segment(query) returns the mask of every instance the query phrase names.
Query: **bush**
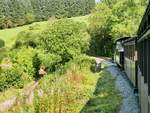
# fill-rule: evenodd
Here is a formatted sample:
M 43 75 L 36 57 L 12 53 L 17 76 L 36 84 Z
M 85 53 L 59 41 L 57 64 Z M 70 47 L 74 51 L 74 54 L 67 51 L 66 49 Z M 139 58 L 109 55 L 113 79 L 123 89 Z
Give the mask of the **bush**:
M 37 45 L 36 39 L 36 35 L 34 33 L 26 31 L 24 31 L 20 32 L 17 36 L 17 39 L 15 43 L 14 48 L 18 48 L 22 46 L 27 46 L 28 47 L 29 46 L 33 48 L 35 48 Z
M 4 40 L 0 39 L 0 48 L 4 47 L 5 45 L 5 44 Z
M 62 63 L 63 65 L 66 61 L 67 62 L 72 59 L 76 56 L 80 54 L 87 49 L 87 47 L 88 43 L 87 38 L 85 34 L 86 32 L 86 28 L 85 24 L 72 21 L 73 20 L 63 19 L 61 20 L 55 21 L 49 28 L 40 35 L 38 41 L 39 39 L 39 44 L 40 48 L 44 49 L 48 52 L 54 54 L 60 55 L 62 59 Z
M 35 16 L 34 18 L 33 14 L 27 13 L 25 16 L 25 18 L 26 24 L 30 24 L 35 21 Z
M 41 64 L 41 62 L 40 58 L 39 58 L 37 53 L 36 53 L 33 58 L 32 63 L 35 70 L 35 74 L 34 77 L 37 78 L 39 77 L 38 74 L 39 76 L 38 72 L 40 68 Z
M 92 65 L 96 64 L 95 63 L 95 59 L 91 57 L 84 55 L 79 55 L 81 56 L 77 56 L 74 60 L 74 64 L 75 63 L 80 66 L 80 69 L 85 68 L 86 68 L 90 69 Z
M 7 52 L 6 48 L 0 48 L 0 64 L 2 60 L 7 54 Z
M 35 50 L 31 48 L 22 48 L 18 50 L 14 50 L 9 53 L 9 56 L 12 61 L 12 63 L 18 65 L 16 66 L 20 67 L 21 70 L 23 70 L 23 75 L 25 76 L 23 76 L 26 80 L 30 80 L 34 78 L 33 77 L 35 74 L 35 70 L 32 63 L 33 58 L 35 54 Z
M 38 55 L 38 56 L 41 61 L 41 65 L 44 65 L 47 69 L 48 72 L 52 72 L 56 70 L 57 67 L 61 61 L 61 57 L 57 55 L 48 53 L 44 53 L 40 52 Z
M 53 72 L 57 69 L 57 65 L 58 67 L 61 61 L 61 57 L 60 56 L 48 53 L 43 52 L 45 51 L 39 50 L 37 51 L 36 52 L 36 53 L 33 58 L 33 67 L 35 68 L 36 72 L 36 79 L 38 75 L 38 71 L 40 68 L 40 66 L 44 66 L 45 67 L 47 72 Z
M 31 31 L 32 30 L 40 30 L 41 28 L 42 27 L 38 24 L 33 25 L 29 26 L 29 30 Z
M 6 18 L 0 18 L 0 29 L 9 28 L 14 27 L 14 22 L 13 24 L 12 18 L 6 17 L 8 18 L 4 17 Z
M 16 88 L 22 88 L 24 86 L 24 82 L 22 76 L 22 72 L 20 68 L 21 67 L 15 66 L 14 67 L 7 69 L 2 69 L 2 72 L 0 74 L 0 91 L 2 91 L 6 90 L 6 89 L 14 86 Z

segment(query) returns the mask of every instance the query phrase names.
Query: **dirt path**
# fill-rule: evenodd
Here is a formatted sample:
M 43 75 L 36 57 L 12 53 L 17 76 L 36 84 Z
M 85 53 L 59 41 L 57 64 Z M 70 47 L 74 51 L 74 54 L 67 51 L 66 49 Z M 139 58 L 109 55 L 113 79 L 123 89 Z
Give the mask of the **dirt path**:
M 116 78 L 116 87 L 120 92 L 120 93 L 123 98 L 123 100 L 120 111 L 118 112 L 121 113 L 140 113 L 140 111 L 138 101 L 138 97 L 136 97 L 133 91 L 133 87 L 130 84 L 127 78 L 126 77 L 125 73 L 121 72 L 115 64 L 110 62 L 106 60 L 104 60 L 100 58 L 96 58 L 96 61 L 104 61 L 102 62 L 108 66 L 107 70 L 111 73 L 114 78 Z
M 13 97 L 1 103 L 0 104 L 0 112 L 4 112 L 13 107 L 17 102 L 18 101 L 20 100 L 17 100 L 17 96 L 13 96 Z M 27 98 L 26 99 L 26 103 L 30 103 L 28 104 L 32 103 L 34 93 L 34 89 L 37 87 L 38 83 L 39 82 L 35 82 L 35 83 L 27 88 L 23 91 L 23 96 L 24 94 Z

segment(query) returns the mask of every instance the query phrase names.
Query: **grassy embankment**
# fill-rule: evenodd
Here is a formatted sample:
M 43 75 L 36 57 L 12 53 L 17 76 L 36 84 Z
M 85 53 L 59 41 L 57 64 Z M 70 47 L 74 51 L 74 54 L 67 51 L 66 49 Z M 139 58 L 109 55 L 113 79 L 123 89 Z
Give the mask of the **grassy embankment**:
M 38 88 L 36 91 L 35 97 L 33 101 L 33 104 L 28 105 L 26 104 L 19 104 L 15 107 L 6 113 L 24 112 L 28 113 L 32 112 L 43 113 L 117 113 L 120 107 L 121 102 L 121 98 L 118 91 L 115 88 L 115 79 L 111 76 L 109 72 L 105 69 L 100 72 L 96 73 L 91 72 L 88 68 L 81 69 L 76 65 L 72 65 L 72 67 L 68 69 L 65 74 L 61 75 L 62 76 L 58 75 L 48 76 L 42 79 Z

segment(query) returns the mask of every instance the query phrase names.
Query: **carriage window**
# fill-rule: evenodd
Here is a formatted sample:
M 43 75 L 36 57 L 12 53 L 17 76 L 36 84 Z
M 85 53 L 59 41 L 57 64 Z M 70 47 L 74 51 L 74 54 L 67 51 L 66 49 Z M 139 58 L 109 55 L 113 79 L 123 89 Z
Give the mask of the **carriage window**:
M 134 61 L 134 45 L 132 45 L 132 61 Z
M 148 16 L 148 26 L 150 26 L 150 13 Z
M 129 55 L 129 59 L 131 59 L 131 56 L 132 52 L 131 54 L 132 50 L 131 45 L 129 45 L 129 52 L 130 50 Z
M 144 24 L 144 32 L 146 30 L 147 26 L 147 19 Z
M 147 70 L 148 82 L 148 91 L 150 95 L 150 68 L 149 70 L 150 64 L 150 46 L 148 46 L 147 53 L 148 51 L 147 57 L 148 55 L 148 59 Z M 148 41 L 148 45 L 150 45 L 150 39 L 148 39 L 147 43 Z
M 116 50 L 117 48 L 119 52 L 123 52 L 124 50 L 123 46 L 121 42 L 117 42 Z
M 143 57 L 142 53 L 143 55 L 142 50 L 143 50 L 142 47 L 142 42 L 138 43 L 138 52 L 139 50 L 138 57 L 139 57 L 138 60 L 139 58 L 138 62 L 140 70 L 142 73 L 143 76 L 142 66 L 143 62 L 143 58 L 141 57 Z
M 144 46 L 143 48 L 144 42 L 141 42 L 140 45 L 140 62 L 139 60 L 140 64 L 140 67 L 142 74 L 143 77 L 144 73 L 143 74 L 144 70 L 143 72 L 144 66 L 144 56 L 143 58 L 144 54 Z
M 143 68 L 143 72 L 144 78 L 144 82 L 147 83 L 147 46 L 148 48 L 147 44 L 147 40 L 144 40 L 144 42 L 143 46 L 144 50 L 143 49 L 144 54 L 143 54 L 144 56 L 143 61 L 144 59 Z

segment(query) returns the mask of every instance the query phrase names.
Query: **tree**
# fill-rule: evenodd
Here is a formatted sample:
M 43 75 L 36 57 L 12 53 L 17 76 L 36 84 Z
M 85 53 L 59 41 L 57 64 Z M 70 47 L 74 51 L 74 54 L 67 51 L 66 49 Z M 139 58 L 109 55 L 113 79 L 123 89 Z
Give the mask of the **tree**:
M 113 53 L 111 51 L 112 49 L 112 42 L 113 44 L 111 33 L 111 29 L 112 25 L 111 24 L 110 17 L 112 13 L 111 10 L 106 4 L 102 3 L 98 5 L 97 5 L 95 9 L 94 9 L 90 18 L 90 21 L 89 32 L 91 36 L 90 47 L 89 53 L 90 55 L 99 56 L 109 56 Z
M 73 58 L 77 55 L 81 54 L 81 53 L 85 52 L 88 46 L 88 43 L 85 28 L 86 28 L 84 24 L 72 21 L 73 20 L 64 19 L 60 19 L 62 20 L 56 21 L 45 31 L 40 35 L 38 41 L 39 39 L 39 48 L 43 49 L 49 53 L 54 54 L 61 56 L 62 60 L 62 64 L 63 63 L 67 62 Z
M 110 56 L 112 52 L 113 42 L 114 39 L 127 36 L 132 36 L 136 34 L 139 25 L 142 17 L 144 13 L 144 11 L 146 7 L 146 0 L 106 0 L 102 0 L 96 7 L 93 11 L 90 17 L 90 25 L 89 29 L 91 36 L 91 43 L 90 50 L 89 52 L 93 55 L 101 55 Z

